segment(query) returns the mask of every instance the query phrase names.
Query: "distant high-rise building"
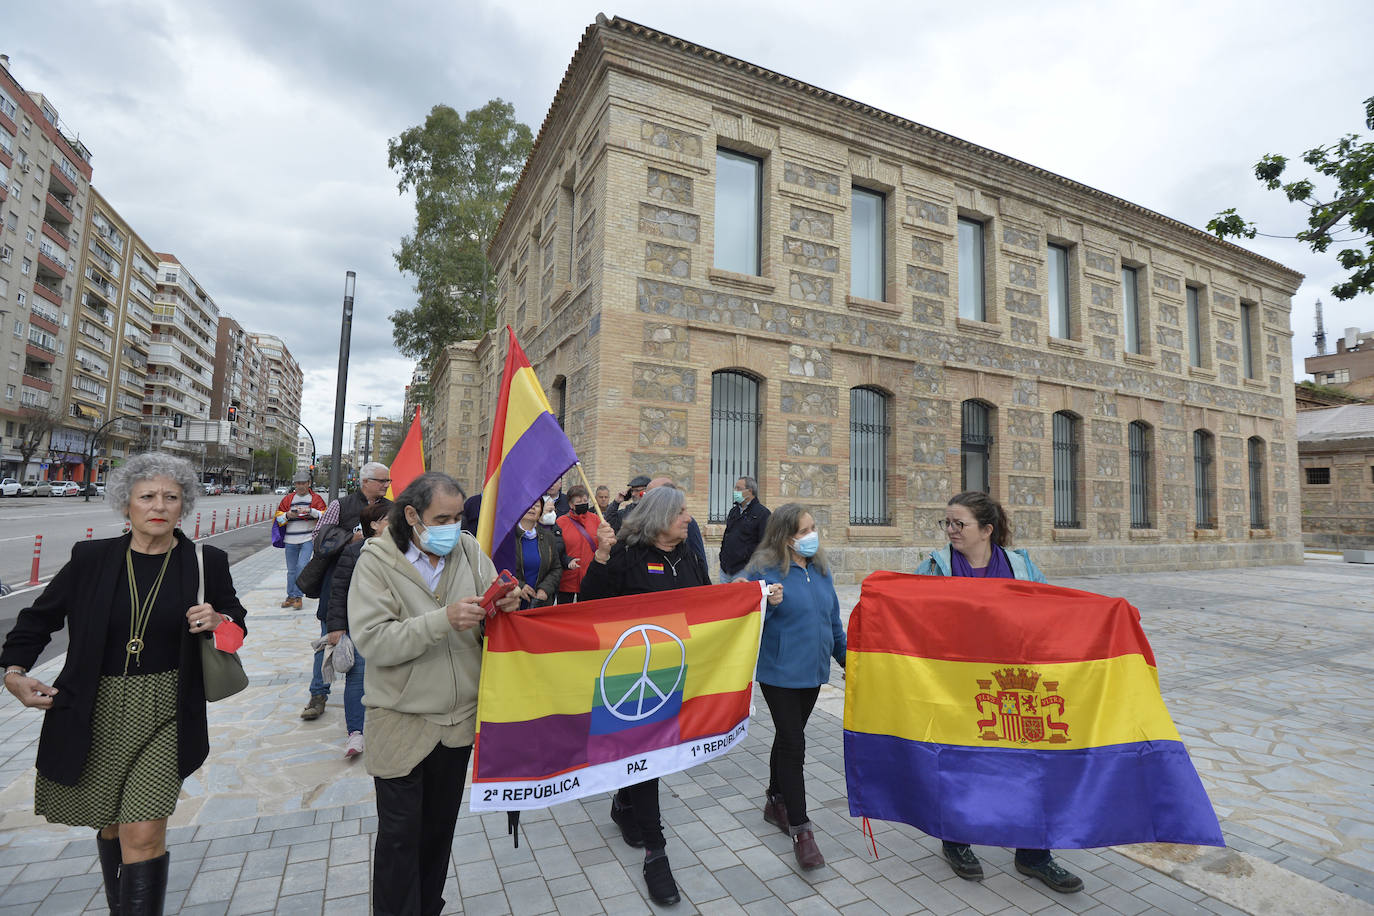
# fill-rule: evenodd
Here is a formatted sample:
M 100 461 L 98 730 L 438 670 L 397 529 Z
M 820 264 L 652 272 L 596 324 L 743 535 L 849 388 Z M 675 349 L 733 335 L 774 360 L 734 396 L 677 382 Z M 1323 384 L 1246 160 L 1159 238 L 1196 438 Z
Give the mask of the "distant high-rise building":
M 266 389 L 260 401 L 262 411 L 264 448 L 282 444 L 294 450 L 298 432 L 303 384 L 303 374 L 298 364 L 281 338 L 274 335 L 250 332 L 249 337 L 262 355 Z
M 235 319 L 227 315 L 220 318 L 216 343 L 214 374 L 214 389 L 211 402 L 211 416 L 224 427 L 224 439 L 217 450 L 220 482 L 247 482 L 254 469 L 253 451 L 263 449 L 264 419 L 262 404 L 265 360 L 254 342 L 253 336 L 244 330 Z
M 219 433 L 210 426 L 214 380 L 213 369 L 220 314 L 214 301 L 183 264 L 172 254 L 158 254 L 157 283 L 153 313 L 152 339 L 144 402 L 144 438 L 148 447 L 169 449 L 204 461 L 208 459 L 205 446 L 218 440 Z
M 74 308 L 77 268 L 83 245 L 83 218 L 87 208 L 91 176 L 90 152 L 64 128 L 53 104 L 43 94 L 25 90 L 10 73 L 8 56 L 0 55 L 0 387 L 0 434 L 0 469 L 6 475 L 19 477 L 42 476 L 41 465 L 53 465 L 51 477 L 66 476 L 68 463 L 81 460 L 68 452 L 71 442 L 42 435 L 27 465 L 22 460 L 21 440 L 41 413 L 51 416 L 43 425 L 50 426 L 63 407 L 68 346 L 76 322 Z

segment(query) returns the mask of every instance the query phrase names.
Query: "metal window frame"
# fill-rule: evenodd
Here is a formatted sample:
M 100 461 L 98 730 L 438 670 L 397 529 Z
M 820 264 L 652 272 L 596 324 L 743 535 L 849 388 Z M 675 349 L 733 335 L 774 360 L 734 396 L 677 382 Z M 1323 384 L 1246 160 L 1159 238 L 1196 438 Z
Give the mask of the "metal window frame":
M 1053 506 L 1054 516 L 1053 527 L 1075 529 L 1081 527 L 1077 489 L 1080 476 L 1080 418 L 1068 411 L 1059 411 L 1052 416 L 1053 477 Z
M 755 257 L 752 271 L 746 272 L 751 276 L 761 276 L 764 255 L 763 212 L 763 186 L 764 182 L 763 169 L 764 160 L 757 156 L 726 147 L 717 147 L 716 154 L 718 162 L 721 156 L 731 159 L 751 162 L 754 167 L 754 211 L 753 216 L 755 243 Z M 719 191 L 717 187 L 716 198 L 713 202 L 713 215 L 718 216 Z M 716 264 L 715 248 L 713 240 L 712 265 Z
M 878 260 L 877 295 L 859 297 L 877 301 L 886 301 L 887 257 L 887 209 L 888 195 L 884 192 L 875 190 L 858 185 L 851 185 L 851 230 L 850 287 L 851 295 L 860 295 L 854 292 L 854 279 L 856 275 L 854 268 L 853 234 L 854 212 L 852 201 L 855 194 L 861 194 L 876 198 L 878 205 Z
M 1131 528 L 1146 529 L 1151 528 L 1150 469 L 1151 460 L 1150 447 L 1150 428 L 1141 421 L 1133 421 L 1128 427 L 1129 465 L 1129 484 L 1131 504 Z
M 709 464 L 708 523 L 725 523 L 732 501 L 733 484 L 741 477 L 757 477 L 760 431 L 763 416 L 759 406 L 760 382 L 755 376 L 736 370 L 719 370 L 712 373 L 711 429 Z M 728 390 L 726 380 L 735 385 L 737 390 Z
M 963 246 L 959 238 L 959 225 L 966 224 L 978 227 L 978 294 L 973 315 L 965 316 L 959 310 L 959 317 L 986 323 L 988 314 L 987 301 L 987 221 L 961 216 L 956 219 L 956 243 L 959 255 L 962 255 Z M 961 281 L 964 274 L 964 265 L 959 262 L 959 274 Z M 957 308 L 962 303 L 956 303 Z
M 889 398 L 885 392 L 874 388 L 860 386 L 850 390 L 850 524 L 858 526 L 887 526 L 891 520 L 887 495 L 887 469 L 891 428 L 887 424 Z
M 1265 472 L 1263 451 L 1265 443 L 1260 437 L 1250 437 L 1247 441 L 1247 456 L 1248 472 L 1250 519 L 1249 528 L 1254 529 L 1266 529 L 1264 509 L 1264 494 Z
M 961 422 L 960 435 L 961 457 L 961 490 L 975 490 L 990 494 L 991 476 L 991 451 L 994 440 L 991 430 L 992 406 L 978 399 L 969 399 L 961 402 Z M 984 479 L 981 486 L 975 485 L 979 482 L 969 480 L 968 459 L 969 454 L 981 454 L 983 458 Z
M 1211 476 L 1214 463 L 1213 450 L 1213 438 L 1209 431 L 1199 429 L 1193 431 L 1195 518 L 1195 528 L 1203 530 L 1216 529 L 1216 517 L 1214 504 L 1215 496 Z

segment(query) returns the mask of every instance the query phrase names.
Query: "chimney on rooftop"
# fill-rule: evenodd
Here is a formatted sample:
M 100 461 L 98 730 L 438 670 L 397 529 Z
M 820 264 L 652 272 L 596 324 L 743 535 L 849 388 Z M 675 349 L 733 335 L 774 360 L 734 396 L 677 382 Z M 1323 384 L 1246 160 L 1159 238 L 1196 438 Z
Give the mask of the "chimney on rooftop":
M 0 53 L 0 68 L 3 68 L 7 73 L 9 70 L 10 59 L 8 54 Z

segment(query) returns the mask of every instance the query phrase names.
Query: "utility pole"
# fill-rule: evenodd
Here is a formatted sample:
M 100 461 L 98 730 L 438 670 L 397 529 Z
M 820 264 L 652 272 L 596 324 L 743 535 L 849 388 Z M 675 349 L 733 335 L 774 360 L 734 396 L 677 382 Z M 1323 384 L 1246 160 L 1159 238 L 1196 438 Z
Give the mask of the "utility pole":
M 346 274 L 339 352 L 339 363 L 337 376 L 330 484 L 330 501 L 338 498 L 340 487 L 340 472 L 347 379 L 356 276 L 355 271 L 349 270 Z

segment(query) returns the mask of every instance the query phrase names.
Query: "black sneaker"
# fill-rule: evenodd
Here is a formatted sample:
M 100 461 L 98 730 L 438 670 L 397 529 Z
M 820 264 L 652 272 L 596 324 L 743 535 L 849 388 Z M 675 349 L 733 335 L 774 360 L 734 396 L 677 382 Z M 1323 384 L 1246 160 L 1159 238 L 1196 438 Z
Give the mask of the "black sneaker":
M 1062 893 L 1074 893 L 1082 890 L 1083 884 L 1082 879 L 1062 867 L 1051 857 L 1040 864 L 1032 866 L 1025 865 L 1018 861 L 1014 865 L 1020 874 L 1040 879 L 1053 890 Z
M 680 902 L 680 896 L 665 852 L 660 851 L 644 862 L 644 873 L 647 890 L 652 900 L 662 905 L 672 905 Z
M 969 845 L 944 842 L 942 845 L 943 853 L 956 875 L 964 879 L 974 881 L 983 881 L 984 873 L 980 862 Z
M 611 818 L 618 827 L 625 842 L 633 848 L 644 848 L 644 842 L 641 830 L 634 818 L 631 807 L 620 805 L 618 796 L 613 796 Z

